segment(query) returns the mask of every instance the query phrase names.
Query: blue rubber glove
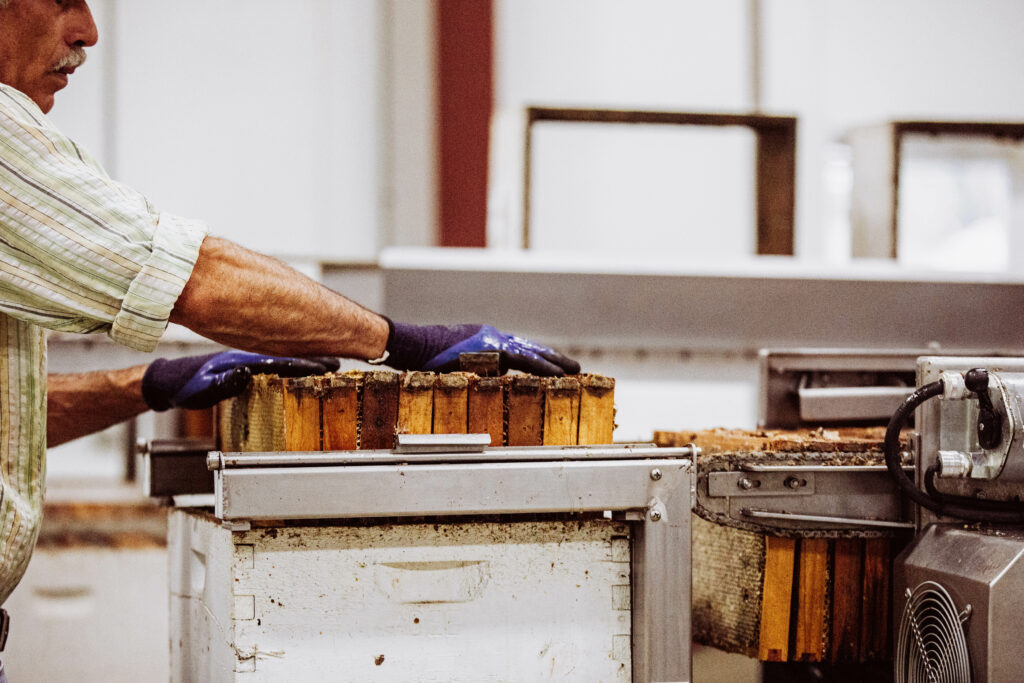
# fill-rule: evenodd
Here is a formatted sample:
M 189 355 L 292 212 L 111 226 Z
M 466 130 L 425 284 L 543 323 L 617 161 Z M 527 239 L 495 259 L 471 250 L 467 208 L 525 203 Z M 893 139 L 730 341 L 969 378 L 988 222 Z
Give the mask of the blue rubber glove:
M 449 371 L 459 369 L 459 353 L 500 351 L 500 372 L 514 369 L 537 375 L 556 376 L 579 373 L 580 367 L 577 362 L 549 348 L 520 337 L 506 334 L 489 325 L 420 326 L 388 321 L 391 329 L 387 346 L 388 357 L 384 362 L 397 369 L 406 370 Z
M 158 359 L 147 368 L 142 381 L 142 393 L 147 404 L 152 410 L 162 411 L 174 407 L 193 409 L 209 408 L 222 400 L 238 395 L 246 388 L 254 374 L 274 374 L 284 377 L 297 377 L 324 373 L 339 369 L 339 360 L 332 358 L 305 359 L 269 356 L 236 350 L 230 350 L 211 354 L 174 359 Z

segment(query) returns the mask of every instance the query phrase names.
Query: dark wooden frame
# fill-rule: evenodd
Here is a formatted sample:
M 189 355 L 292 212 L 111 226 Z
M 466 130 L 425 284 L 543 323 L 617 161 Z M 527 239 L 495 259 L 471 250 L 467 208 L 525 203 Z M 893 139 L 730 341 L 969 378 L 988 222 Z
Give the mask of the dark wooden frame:
M 853 153 L 853 188 L 851 202 L 852 256 L 857 257 L 880 258 L 896 258 L 898 249 L 898 201 L 903 137 L 908 134 L 928 134 L 936 136 L 954 136 L 1024 141 L 1024 122 L 988 122 L 905 120 L 854 129 L 846 136 Z
M 750 114 L 723 114 L 528 107 L 526 111 L 523 222 L 523 248 L 530 248 L 530 216 L 532 133 L 533 124 L 540 121 L 584 122 L 638 124 L 662 124 L 700 126 L 738 126 L 750 128 L 756 134 L 756 202 L 757 224 L 756 254 L 765 255 L 794 255 L 794 241 L 796 142 L 797 119 L 793 117 Z

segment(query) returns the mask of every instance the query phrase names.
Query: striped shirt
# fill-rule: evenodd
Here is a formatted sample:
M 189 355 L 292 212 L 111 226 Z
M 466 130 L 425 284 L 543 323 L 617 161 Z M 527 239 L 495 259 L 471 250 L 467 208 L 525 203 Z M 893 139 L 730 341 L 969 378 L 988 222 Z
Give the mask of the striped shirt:
M 0 604 L 9 596 L 26 569 L 40 527 L 45 480 L 46 414 L 46 329 L 82 333 L 104 332 L 117 342 L 138 350 L 152 351 L 164 331 L 176 299 L 189 278 L 207 229 L 200 223 L 158 212 L 144 196 L 112 180 L 87 153 L 55 128 L 31 99 L 14 89 L 0 83 Z

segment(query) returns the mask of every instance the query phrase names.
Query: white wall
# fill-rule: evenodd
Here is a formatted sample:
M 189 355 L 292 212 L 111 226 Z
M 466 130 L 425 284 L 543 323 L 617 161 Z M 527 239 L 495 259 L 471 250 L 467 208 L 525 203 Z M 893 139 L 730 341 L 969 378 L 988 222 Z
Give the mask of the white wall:
M 966 3 L 955 0 L 738 0 L 636 0 L 629 3 L 581 0 L 499 0 L 497 18 L 497 104 L 504 117 L 528 104 L 563 106 L 704 111 L 760 111 L 799 116 L 797 220 L 797 252 L 806 259 L 846 262 L 849 252 L 848 223 L 842 214 L 849 169 L 843 150 L 835 146 L 850 127 L 900 118 L 1004 120 L 1024 119 L 1024 77 L 1019 68 L 1024 52 L 1018 29 L 1024 22 L 1024 4 L 1016 0 L 988 0 Z M 516 167 L 495 176 L 503 184 L 494 198 L 500 205 L 491 218 L 503 231 L 516 231 L 521 223 Z M 716 161 L 729 160 L 742 188 L 750 172 L 751 156 L 718 149 Z M 634 202 L 630 240 L 643 235 L 643 226 L 656 223 L 659 213 Z M 718 184 L 702 183 L 705 194 L 697 199 L 734 209 L 735 199 Z M 720 215 L 723 251 L 729 253 L 737 218 L 734 211 Z M 662 159 L 649 156 L 651 169 L 674 176 L 680 172 Z M 515 132 L 499 151 L 504 156 L 515 155 L 521 137 Z M 569 206 L 549 222 L 572 224 Z M 565 175 L 588 172 L 585 160 Z M 621 246 L 612 239 L 601 239 L 615 249 Z M 754 53 L 754 31 L 761 51 Z M 603 237 L 600 224 L 592 232 Z
M 497 139 L 493 140 L 489 244 L 516 246 L 522 243 L 522 186 L 523 122 L 518 116 L 526 106 L 542 106 L 676 111 L 745 111 L 752 107 L 748 5 L 746 0 L 715 2 L 658 0 L 624 3 L 611 0 L 499 0 L 496 4 L 496 83 Z M 553 250 L 655 250 L 675 254 L 753 254 L 754 246 L 753 136 L 746 130 L 664 126 L 545 123 L 534 127 L 530 224 L 530 248 Z
M 215 233 L 256 249 L 299 262 L 372 260 L 382 244 L 430 244 L 434 229 L 432 15 L 430 3 L 346 0 L 237 1 L 219 0 L 95 0 L 91 5 L 100 30 L 100 42 L 65 93 L 59 94 L 53 117 L 67 133 L 83 143 L 117 178 L 146 193 L 159 209 L 206 220 Z
M 897 119 L 1024 120 L 1024 76 L 1019 67 L 1024 59 L 1024 45 L 1018 33 L 1024 19 L 1024 4 L 1016 0 L 983 0 L 967 3 L 954 0 L 827 0 L 762 0 L 763 96 L 766 111 L 792 111 L 800 117 L 799 138 L 798 238 L 801 252 L 809 257 L 826 256 L 838 261 L 848 256 L 848 236 L 840 233 L 845 224 L 828 231 L 825 219 L 830 209 L 822 200 L 829 195 L 830 142 L 838 141 L 851 127 Z
M 746 39 L 746 0 L 705 1 L 701 0 L 639 0 L 628 2 L 613 0 L 498 0 L 496 7 L 496 94 L 498 108 L 513 107 L 526 103 L 568 106 L 711 110 L 749 107 L 748 46 Z
M 228 1 L 92 0 L 102 39 L 59 100 L 52 116 L 122 179 L 148 192 L 163 209 L 208 219 L 215 231 L 261 250 L 297 259 L 372 260 L 379 246 L 431 244 L 434 232 L 433 3 L 427 2 L 336 0 Z M 633 0 L 498 0 L 496 7 L 496 109 L 504 115 L 528 104 L 698 111 L 749 111 L 759 104 L 764 112 L 799 115 L 798 253 L 812 259 L 846 260 L 846 223 L 834 220 L 846 166 L 832 145 L 852 126 L 895 118 L 1021 119 L 1024 102 L 1020 65 L 1024 50 L 1016 29 L 1024 20 L 1024 4 L 1014 0 L 901 0 Z M 705 209 L 673 220 L 699 226 L 702 235 L 719 233 L 730 251 L 748 251 L 731 236 L 747 230 L 751 154 L 729 143 L 712 145 L 723 179 L 691 197 L 702 148 L 642 154 L 634 164 L 681 180 L 671 202 L 729 207 L 708 227 Z M 521 223 L 521 185 L 495 197 L 499 217 L 517 231 Z M 665 212 L 633 201 L 633 235 Z M 522 136 L 515 130 L 502 154 L 521 154 Z M 549 215 L 549 224 L 569 223 L 567 206 Z M 615 222 L 598 242 L 615 242 Z M 760 53 L 754 54 L 753 30 L 759 34 Z M 649 229 L 652 241 L 666 229 Z M 691 157 L 697 165 L 679 169 Z
M 434 43 L 435 39 L 434 3 L 430 1 L 377 0 L 382 9 L 386 78 L 386 97 L 383 109 L 385 134 L 382 143 L 386 146 L 384 202 L 382 209 L 385 218 L 379 245 L 428 246 L 435 244 L 437 207 L 436 176 L 436 108 Z
M 99 44 L 87 50 L 87 61 L 69 80 L 68 86 L 56 95 L 55 105 L 49 116 L 63 132 L 92 154 L 109 170 L 112 157 L 109 146 L 112 141 L 111 131 L 113 120 L 112 98 L 114 91 L 114 82 L 108 75 L 113 64 L 112 57 L 116 42 L 112 37 L 115 18 L 113 10 L 114 0 L 92 0 L 89 4 L 99 31 Z
M 740 128 L 697 128 L 689 126 L 635 125 L 540 122 L 533 125 L 529 240 L 531 249 L 589 253 L 623 252 L 691 257 L 695 255 L 755 255 L 756 215 L 753 163 L 756 139 L 752 131 Z

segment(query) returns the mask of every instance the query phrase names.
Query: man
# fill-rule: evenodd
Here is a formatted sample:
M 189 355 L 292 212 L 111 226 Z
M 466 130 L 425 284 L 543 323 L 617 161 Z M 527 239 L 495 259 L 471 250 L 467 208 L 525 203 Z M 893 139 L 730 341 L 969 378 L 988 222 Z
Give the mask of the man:
M 89 156 L 45 119 L 57 93 L 84 59 L 84 49 L 97 43 L 97 30 L 85 0 L 0 0 L 0 602 L 4 601 L 22 576 L 35 542 L 42 503 L 45 447 L 98 430 L 151 408 L 203 407 L 243 389 L 250 373 L 263 369 L 289 375 L 321 372 L 336 365 L 279 356 L 344 357 L 383 362 L 398 369 L 448 369 L 456 363 L 460 351 L 500 349 L 505 366 L 547 375 L 579 372 L 577 363 L 551 350 L 481 325 L 423 327 L 393 322 L 304 277 L 279 262 L 207 234 L 204 224 L 157 211 L 142 195 L 110 179 Z M 45 328 L 80 333 L 104 332 L 119 343 L 141 350 L 153 350 L 169 321 L 177 322 L 219 343 L 253 353 L 235 351 L 108 372 L 45 376 Z

